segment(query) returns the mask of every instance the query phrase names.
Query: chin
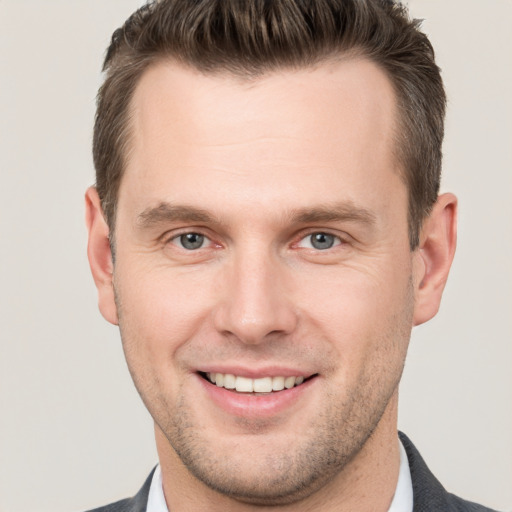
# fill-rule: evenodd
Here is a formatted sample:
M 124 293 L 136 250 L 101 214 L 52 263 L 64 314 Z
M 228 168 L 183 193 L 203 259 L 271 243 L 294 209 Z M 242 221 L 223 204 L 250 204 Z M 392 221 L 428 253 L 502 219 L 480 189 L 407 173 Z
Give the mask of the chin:
M 378 418 L 369 418 L 368 428 L 353 429 L 351 423 L 345 424 L 341 411 L 327 411 L 304 427 L 302 432 L 275 432 L 273 428 L 263 432 L 232 436 L 203 435 L 214 430 L 203 425 L 197 429 L 197 422 L 190 421 L 189 412 L 182 408 L 173 414 L 174 421 L 161 431 L 188 474 L 217 493 L 241 503 L 264 506 L 289 505 L 306 499 L 324 487 L 341 473 L 360 451 L 373 431 Z M 331 419 L 325 424 L 326 417 Z
M 212 464 L 210 458 L 207 464 L 198 460 L 184 461 L 189 471 L 200 481 L 212 490 L 224 496 L 239 502 L 254 505 L 265 506 L 288 505 L 304 500 L 324 486 L 339 471 L 311 471 L 311 467 L 304 468 L 300 463 L 286 455 L 279 457 L 274 456 L 270 461 L 254 463 L 254 459 L 248 457 L 244 463 L 232 465 L 233 459 Z

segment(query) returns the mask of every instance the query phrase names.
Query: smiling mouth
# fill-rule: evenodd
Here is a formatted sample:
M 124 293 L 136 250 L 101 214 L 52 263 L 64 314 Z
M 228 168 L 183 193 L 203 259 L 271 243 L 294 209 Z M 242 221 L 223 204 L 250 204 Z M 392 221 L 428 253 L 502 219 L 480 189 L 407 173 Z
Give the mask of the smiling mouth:
M 302 385 L 303 383 L 316 376 L 316 374 L 306 378 L 303 376 L 292 376 L 286 377 L 282 376 L 266 377 L 254 379 L 231 374 L 215 373 L 206 373 L 200 372 L 201 376 L 212 384 L 231 391 L 241 393 L 272 393 L 290 389 Z

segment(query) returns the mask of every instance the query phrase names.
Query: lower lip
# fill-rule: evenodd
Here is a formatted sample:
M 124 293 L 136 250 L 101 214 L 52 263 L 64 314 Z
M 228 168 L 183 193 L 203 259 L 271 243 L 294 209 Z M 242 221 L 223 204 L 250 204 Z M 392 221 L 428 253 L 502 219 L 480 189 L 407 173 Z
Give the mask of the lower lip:
M 297 405 L 303 399 L 303 395 L 313 386 L 317 379 L 316 376 L 309 379 L 300 385 L 292 388 L 266 394 L 240 393 L 216 386 L 205 379 L 198 375 L 197 377 L 208 396 L 214 404 L 229 414 L 240 417 L 249 418 L 269 418 Z

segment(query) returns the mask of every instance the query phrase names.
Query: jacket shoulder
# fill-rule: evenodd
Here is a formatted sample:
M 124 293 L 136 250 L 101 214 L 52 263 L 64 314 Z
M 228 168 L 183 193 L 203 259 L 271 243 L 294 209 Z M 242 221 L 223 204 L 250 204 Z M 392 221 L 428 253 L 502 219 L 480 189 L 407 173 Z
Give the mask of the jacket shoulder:
M 148 498 L 152 480 L 156 467 L 155 467 L 148 476 L 144 484 L 137 494 L 134 497 L 123 499 L 105 506 L 89 510 L 88 512 L 146 512 Z
M 498 512 L 497 510 L 491 509 L 479 504 L 473 502 L 467 501 L 459 497 L 449 493 L 447 495 L 447 500 L 450 504 L 452 508 L 449 510 L 453 510 L 455 512 Z
M 92 509 L 86 512 L 131 512 L 138 509 L 133 509 L 133 502 L 134 498 L 127 498 L 110 504 L 105 506 Z
M 409 439 L 400 431 L 399 436 L 407 454 L 413 487 L 413 512 L 498 512 L 494 510 L 458 497 L 446 491 L 442 485 L 430 471 L 417 449 Z

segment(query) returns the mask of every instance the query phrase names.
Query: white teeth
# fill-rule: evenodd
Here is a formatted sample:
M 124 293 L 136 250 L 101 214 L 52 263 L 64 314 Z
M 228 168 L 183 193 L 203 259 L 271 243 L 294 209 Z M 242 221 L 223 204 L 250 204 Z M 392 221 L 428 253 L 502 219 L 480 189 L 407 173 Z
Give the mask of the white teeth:
M 292 388 L 295 384 L 295 377 L 287 377 L 286 379 L 285 377 L 284 384 L 285 388 L 288 389 Z
M 236 391 L 241 392 L 253 392 L 253 379 L 237 376 L 236 379 L 236 383 L 235 387 Z
M 284 377 L 273 377 L 272 382 L 272 390 L 275 391 L 280 391 L 284 389 L 284 385 L 285 379 Z
M 236 387 L 236 379 L 234 375 L 232 374 L 225 374 L 224 377 L 224 387 L 227 389 L 235 389 Z
M 272 391 L 272 378 L 270 377 L 266 377 L 264 378 L 254 379 L 254 385 L 253 383 L 254 392 L 261 392 L 268 393 Z
M 223 388 L 233 390 L 244 393 L 269 393 L 273 391 L 280 391 L 284 389 L 290 389 L 303 383 L 305 378 L 303 376 L 295 377 L 294 376 L 288 377 L 279 376 L 273 377 L 266 377 L 254 379 L 238 376 L 232 374 L 212 373 L 207 373 L 206 376 L 211 383 Z

